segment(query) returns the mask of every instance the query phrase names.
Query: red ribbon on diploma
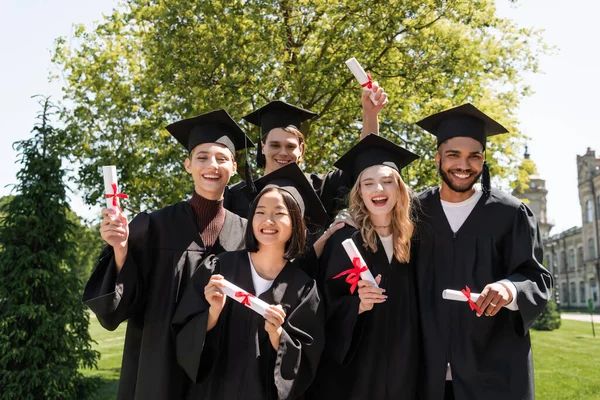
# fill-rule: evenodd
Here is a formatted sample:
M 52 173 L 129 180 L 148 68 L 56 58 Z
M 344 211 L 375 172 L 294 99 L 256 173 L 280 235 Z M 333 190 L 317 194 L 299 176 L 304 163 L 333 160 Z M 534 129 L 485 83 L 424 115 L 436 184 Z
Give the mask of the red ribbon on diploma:
M 249 307 L 251 306 L 251 304 L 249 300 L 249 297 L 254 297 L 252 294 L 244 292 L 238 291 L 239 292 L 235 292 L 235 297 L 242 297 L 244 298 L 241 302 L 242 305 L 245 305 Z
M 482 312 L 478 306 L 473 302 L 470 296 L 471 295 L 471 291 L 469 287 L 467 286 L 464 287 L 466 288 L 460 291 L 466 296 L 467 300 L 468 303 L 471 309 L 471 310 L 475 310 L 480 314 L 482 314 Z
M 373 82 L 371 77 L 370 74 L 367 74 L 368 80 L 369 81 L 361 85 L 363 88 L 366 87 L 370 89 L 372 89 L 372 82 Z
M 352 260 L 354 267 L 350 269 L 343 271 L 334 277 L 333 279 L 336 279 L 345 275 L 348 275 L 345 280 L 349 284 L 351 285 L 350 289 L 350 293 L 353 294 L 355 290 L 360 279 L 360 273 L 367 270 L 366 266 L 361 267 L 360 258 L 354 257 Z
M 118 202 L 118 198 L 127 199 L 128 199 L 128 195 L 127 195 L 123 193 L 119 193 L 117 190 L 117 185 L 114 183 L 111 184 L 113 192 L 114 193 L 106 194 L 106 198 L 112 198 L 112 205 L 120 210 L 120 208 Z

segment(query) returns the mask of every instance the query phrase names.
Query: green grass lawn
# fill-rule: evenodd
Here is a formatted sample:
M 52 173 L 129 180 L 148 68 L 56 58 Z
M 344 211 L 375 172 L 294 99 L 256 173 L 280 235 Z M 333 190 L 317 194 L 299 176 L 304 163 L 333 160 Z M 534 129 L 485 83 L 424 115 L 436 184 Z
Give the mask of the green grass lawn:
M 585 322 L 562 320 L 561 329 L 552 332 L 532 331 L 532 345 L 533 349 L 537 399 L 548 400 L 585 399 L 585 400 L 600 399 L 600 337 L 599 326 L 595 324 L 596 330 L 596 339 L 592 337 L 591 323 Z
M 96 318 L 92 316 L 90 319 L 90 335 L 97 343 L 93 348 L 99 351 L 101 355 L 97 370 L 82 370 L 84 375 L 98 377 L 101 381 L 98 391 L 94 399 L 101 400 L 113 400 L 116 396 L 121 365 L 123 346 L 126 328 L 126 323 L 121 324 L 116 330 L 111 332 L 106 330 L 101 326 Z
M 532 342 L 534 357 L 536 388 L 536 398 L 540 400 L 559 400 L 576 399 L 587 400 L 600 399 L 600 329 L 597 325 L 597 337 L 593 339 L 590 323 L 575 321 L 563 320 L 561 328 L 553 332 L 532 331 Z M 109 400 L 115 398 L 117 390 L 122 351 L 126 325 L 122 324 L 116 331 L 110 332 L 103 329 L 96 319 L 92 316 L 90 330 L 91 336 L 99 343 L 94 347 L 103 354 L 96 371 L 84 370 L 85 375 L 99 377 L 102 381 L 97 398 L 99 400 Z

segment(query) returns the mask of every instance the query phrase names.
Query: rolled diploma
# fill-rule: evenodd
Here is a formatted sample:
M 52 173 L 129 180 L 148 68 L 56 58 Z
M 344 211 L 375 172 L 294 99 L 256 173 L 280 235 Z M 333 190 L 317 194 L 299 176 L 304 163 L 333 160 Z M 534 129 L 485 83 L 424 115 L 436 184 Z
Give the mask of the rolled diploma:
M 465 295 L 460 291 L 448 289 L 444 289 L 442 293 L 442 298 L 449 300 L 467 302 L 467 299 Z M 478 300 L 480 293 L 472 293 L 471 292 L 470 297 L 473 302 L 475 302 Z
M 117 191 L 118 189 L 118 183 L 116 170 L 116 166 L 103 166 L 103 171 L 105 191 L 103 192 L 106 194 L 113 194 L 112 184 L 117 185 Z M 117 208 L 113 206 L 113 198 L 106 198 L 106 207 L 109 209 L 114 209 Z M 118 204 L 118 198 L 117 201 Z
M 249 293 L 232 283 L 224 279 L 220 281 L 226 286 L 219 289 L 226 295 L 231 298 L 240 303 L 247 297 L 244 296 L 235 296 L 235 294 L 240 292 L 245 293 Z M 264 317 L 267 308 L 269 308 L 269 304 L 262 300 L 251 295 L 247 298 L 251 306 L 246 306 L 259 314 Z
M 345 250 L 351 261 L 355 258 L 358 257 L 362 266 L 366 266 L 367 270 L 360 273 L 361 279 L 371 282 L 378 288 L 376 281 L 372 274 L 353 241 L 351 238 L 350 238 L 343 241 L 342 244 Z
M 346 61 L 346 64 L 353 74 L 361 86 L 369 82 L 368 76 L 362 67 L 354 57 Z M 377 104 L 375 100 L 375 93 L 371 90 L 370 98 L 373 104 Z M 383 104 L 387 104 L 388 100 L 387 97 Z

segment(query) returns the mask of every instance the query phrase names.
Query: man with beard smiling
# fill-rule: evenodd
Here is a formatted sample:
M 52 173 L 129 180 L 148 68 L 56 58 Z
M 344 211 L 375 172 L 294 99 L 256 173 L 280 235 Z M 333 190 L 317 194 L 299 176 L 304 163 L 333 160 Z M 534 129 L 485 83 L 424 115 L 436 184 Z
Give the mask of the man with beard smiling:
M 429 116 L 416 124 L 437 137 L 438 150 L 434 158 L 442 181 L 439 187 L 430 188 L 421 194 L 416 238 L 417 254 L 417 280 L 423 339 L 424 355 L 421 384 L 424 398 L 430 400 L 454 399 L 465 400 L 534 399 L 533 362 L 528 330 L 544 308 L 550 295 L 553 282 L 550 274 L 542 265 L 542 248 L 537 223 L 533 214 L 527 206 L 512 196 L 490 187 L 490 178 L 484 155 L 487 137 L 508 131 L 470 103 Z M 482 292 L 472 309 L 467 303 L 444 300 L 441 291 L 448 289 L 468 291 L 467 286 L 474 293 Z M 481 176 L 483 187 L 474 186 Z

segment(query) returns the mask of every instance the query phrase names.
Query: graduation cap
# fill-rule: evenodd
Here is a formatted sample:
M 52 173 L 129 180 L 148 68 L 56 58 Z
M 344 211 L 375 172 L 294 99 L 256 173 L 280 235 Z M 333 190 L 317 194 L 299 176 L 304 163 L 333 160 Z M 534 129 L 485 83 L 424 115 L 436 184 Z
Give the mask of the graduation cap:
M 469 103 L 443 111 L 432 115 L 418 122 L 417 125 L 437 137 L 437 143 L 438 147 L 446 140 L 456 137 L 470 137 L 480 142 L 485 150 L 487 137 L 509 132 L 506 128 Z M 481 181 L 482 185 L 482 189 L 485 193 L 489 193 L 491 189 L 489 169 L 486 160 L 484 162 Z
M 446 140 L 456 137 L 470 137 L 480 142 L 485 150 L 487 137 L 509 132 L 503 126 L 469 103 L 460 106 L 437 113 L 427 117 L 416 123 L 420 127 L 437 137 L 438 147 Z
M 384 138 L 374 134 L 370 134 L 350 149 L 333 165 L 339 169 L 350 174 L 354 183 L 361 172 L 365 169 L 375 165 L 386 165 L 400 172 L 402 168 L 419 158 L 419 156 Z
M 198 116 L 178 121 L 171 124 L 166 127 L 167 131 L 181 144 L 190 152 L 199 144 L 210 143 L 218 143 L 224 145 L 234 154 L 236 150 L 246 149 L 250 147 L 254 147 L 254 143 L 247 136 L 239 126 L 224 109 L 219 109 Z M 245 171 L 247 184 L 252 184 L 252 178 L 249 164 L 246 160 L 246 166 Z
M 267 188 L 276 187 L 286 191 L 296 200 L 304 217 L 312 223 L 318 226 L 326 226 L 329 217 L 313 187 L 300 168 L 296 163 L 290 163 L 254 181 L 257 191 L 259 192 Z M 253 195 L 249 191 L 247 186 L 243 189 L 247 195 Z
M 219 143 L 229 148 L 232 152 L 249 147 L 254 147 L 254 143 L 248 138 L 239 126 L 223 108 L 194 117 L 178 121 L 171 124 L 166 127 L 169 133 L 174 137 L 190 152 L 199 144 L 208 143 Z
M 242 118 L 252 124 L 260 127 L 262 132 L 261 139 L 263 139 L 273 128 L 284 128 L 290 126 L 294 127 L 299 130 L 302 122 L 314 117 L 318 114 L 289 104 L 279 100 L 275 100 L 247 115 Z M 265 166 L 265 159 L 262 153 L 262 140 L 259 139 L 257 150 L 257 165 L 261 168 Z

